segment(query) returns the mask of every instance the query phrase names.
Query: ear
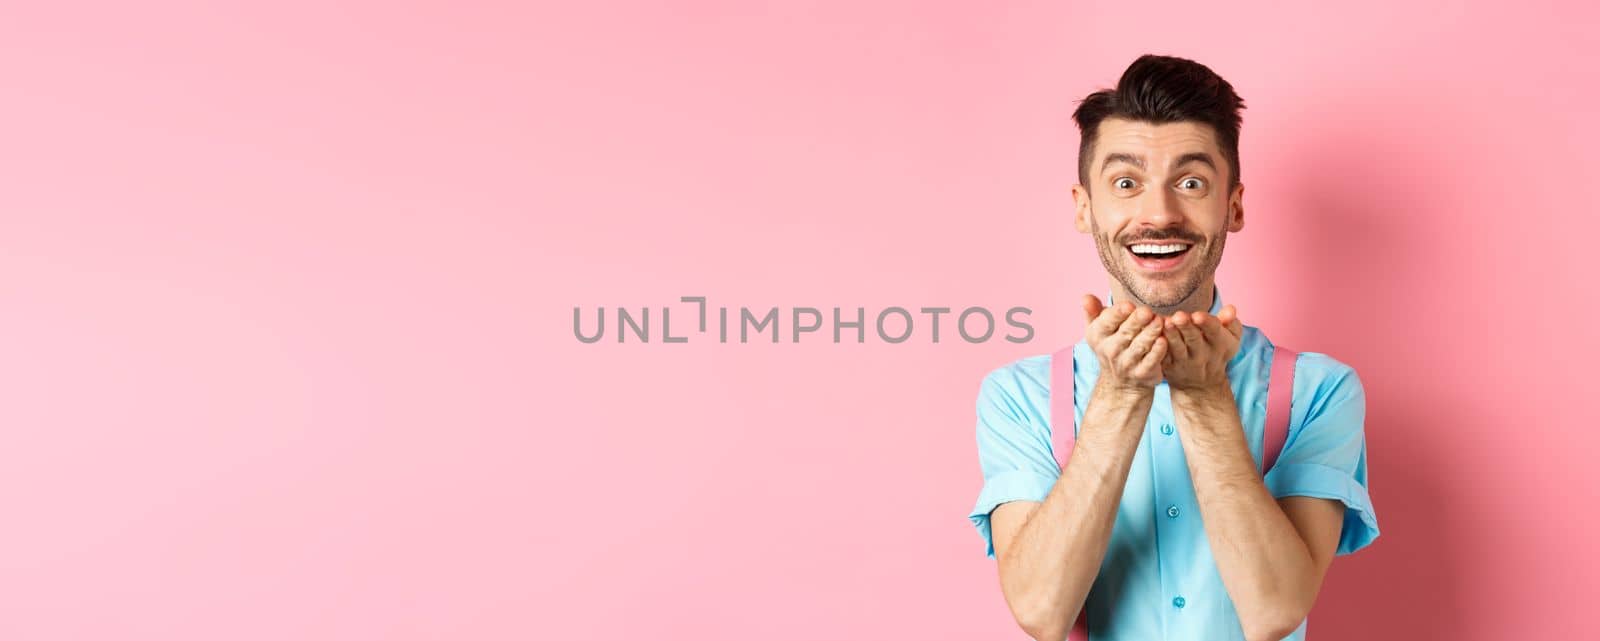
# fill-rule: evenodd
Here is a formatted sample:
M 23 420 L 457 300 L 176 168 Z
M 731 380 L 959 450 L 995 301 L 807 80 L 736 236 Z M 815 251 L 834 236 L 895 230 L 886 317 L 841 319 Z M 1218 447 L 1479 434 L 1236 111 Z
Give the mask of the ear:
M 1235 232 L 1242 230 L 1244 223 L 1244 217 L 1242 201 L 1244 189 L 1244 185 L 1242 182 L 1236 185 L 1229 199 L 1229 209 L 1227 227 L 1228 231 Z
M 1075 202 L 1075 208 L 1074 225 L 1076 230 L 1082 233 L 1090 233 L 1092 229 L 1089 218 L 1092 214 L 1088 190 L 1080 184 L 1075 184 L 1072 188 L 1072 195 Z

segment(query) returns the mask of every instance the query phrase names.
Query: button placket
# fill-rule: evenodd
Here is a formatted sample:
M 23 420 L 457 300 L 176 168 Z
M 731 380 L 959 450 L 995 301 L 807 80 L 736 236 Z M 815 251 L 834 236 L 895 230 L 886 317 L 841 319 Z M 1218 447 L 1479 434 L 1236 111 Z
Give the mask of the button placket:
M 1187 545 L 1195 524 L 1177 520 L 1182 513 L 1181 505 L 1189 504 L 1193 500 L 1186 490 L 1186 466 L 1182 445 L 1178 439 L 1172 438 L 1176 431 L 1176 421 L 1172 413 L 1170 390 L 1165 384 L 1157 390 L 1156 401 L 1153 405 L 1148 429 L 1163 436 L 1151 441 L 1152 477 L 1155 491 L 1148 509 L 1152 509 L 1157 536 L 1156 545 L 1160 568 L 1159 574 L 1162 591 L 1169 596 L 1171 609 L 1164 608 L 1164 627 L 1174 623 L 1165 621 L 1166 616 L 1180 617 L 1186 602 L 1180 594 L 1194 586 L 1186 585 L 1183 575 L 1172 568 L 1185 566 L 1194 553 Z

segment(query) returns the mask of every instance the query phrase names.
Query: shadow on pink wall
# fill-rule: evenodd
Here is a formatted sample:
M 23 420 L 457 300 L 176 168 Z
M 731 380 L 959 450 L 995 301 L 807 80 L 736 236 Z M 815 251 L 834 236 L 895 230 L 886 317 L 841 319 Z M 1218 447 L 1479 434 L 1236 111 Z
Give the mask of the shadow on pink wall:
M 1278 291 L 1287 291 L 1285 327 L 1268 334 L 1286 345 L 1328 353 L 1355 367 L 1366 389 L 1369 484 L 1382 535 L 1368 549 L 1335 560 L 1309 621 L 1308 636 L 1323 639 L 1473 639 L 1474 624 L 1458 590 L 1472 566 L 1471 500 L 1452 491 L 1449 479 L 1468 474 L 1441 444 L 1473 421 L 1469 405 L 1449 392 L 1482 365 L 1465 361 L 1458 334 L 1431 331 L 1417 321 L 1435 316 L 1411 311 L 1448 309 L 1451 300 L 1469 300 L 1471 278 L 1441 273 L 1442 266 L 1460 263 L 1439 240 L 1443 217 L 1460 205 L 1450 195 L 1463 193 L 1443 172 L 1429 175 L 1438 162 L 1423 156 L 1429 144 L 1402 123 L 1371 113 L 1365 123 L 1346 114 L 1344 118 L 1307 118 L 1313 122 L 1336 123 L 1289 156 L 1315 159 L 1286 199 L 1295 209 L 1284 216 L 1294 242 Z

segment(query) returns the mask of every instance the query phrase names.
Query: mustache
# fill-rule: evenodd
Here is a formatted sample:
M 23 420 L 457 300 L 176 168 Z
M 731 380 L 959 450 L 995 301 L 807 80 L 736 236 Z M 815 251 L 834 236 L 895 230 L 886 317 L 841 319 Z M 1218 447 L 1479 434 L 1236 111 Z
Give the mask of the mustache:
M 1205 239 L 1200 235 L 1180 230 L 1168 230 L 1164 231 L 1151 231 L 1142 233 L 1136 236 L 1123 239 L 1119 241 L 1123 246 L 1146 241 L 1165 241 L 1176 240 L 1185 241 L 1191 244 L 1199 244 Z

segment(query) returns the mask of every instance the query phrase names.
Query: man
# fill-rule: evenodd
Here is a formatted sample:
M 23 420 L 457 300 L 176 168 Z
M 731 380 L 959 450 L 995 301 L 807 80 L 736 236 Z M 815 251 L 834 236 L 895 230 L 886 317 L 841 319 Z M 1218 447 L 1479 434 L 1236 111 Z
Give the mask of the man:
M 1241 323 L 1232 305 L 1223 305 L 1214 277 L 1228 235 L 1244 225 L 1238 151 L 1241 101 L 1229 83 L 1201 64 L 1181 58 L 1145 55 L 1125 70 L 1116 88 L 1088 95 L 1073 114 L 1081 134 L 1075 227 L 1093 237 L 1110 281 L 1111 307 L 1086 294 L 1087 335 L 1072 348 L 1071 380 L 1051 381 L 1052 355 L 1024 357 L 986 375 L 977 402 L 977 441 L 985 481 L 970 517 L 997 563 L 1003 596 L 1020 626 L 1035 639 L 1063 640 L 1084 615 L 1090 639 L 1102 640 L 1258 641 L 1305 638 L 1306 619 L 1332 558 L 1367 546 L 1379 533 L 1367 484 L 1363 386 L 1352 368 L 1324 354 L 1304 352 L 1290 366 L 1294 374 L 1286 440 L 1269 471 L 1262 477 L 1266 392 L 1274 346 L 1260 330 Z M 1051 393 L 1075 395 L 1076 442 L 1062 466 L 1052 449 L 1052 430 L 1075 430 L 1071 415 L 1051 421 Z

